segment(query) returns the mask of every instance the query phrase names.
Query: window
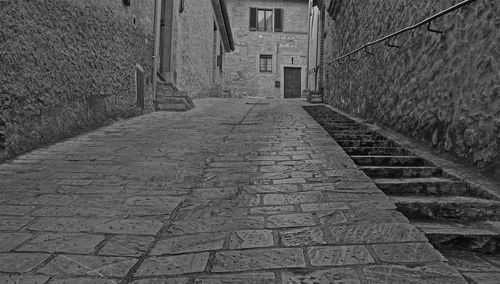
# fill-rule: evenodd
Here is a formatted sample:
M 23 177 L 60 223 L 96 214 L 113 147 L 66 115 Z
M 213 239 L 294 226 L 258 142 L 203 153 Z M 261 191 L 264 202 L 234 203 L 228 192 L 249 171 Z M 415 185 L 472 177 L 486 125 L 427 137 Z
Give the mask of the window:
M 260 9 L 259 8 L 258 13 L 257 30 L 262 31 L 272 31 L 272 24 L 273 14 L 272 10 L 266 10 Z
M 283 30 L 282 26 L 283 18 L 283 13 L 282 9 L 270 9 L 250 8 L 250 30 L 255 31 L 282 32 Z
M 259 70 L 261 72 L 272 72 L 272 55 L 260 55 Z

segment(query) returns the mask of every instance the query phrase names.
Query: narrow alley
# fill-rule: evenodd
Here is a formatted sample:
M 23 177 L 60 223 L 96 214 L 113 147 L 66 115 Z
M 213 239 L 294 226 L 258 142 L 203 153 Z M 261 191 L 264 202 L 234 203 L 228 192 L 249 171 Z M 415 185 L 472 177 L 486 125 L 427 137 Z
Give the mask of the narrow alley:
M 0 272 L 0 282 L 51 283 L 204 283 L 331 283 L 334 279 L 344 283 L 402 283 L 411 279 L 412 283 L 465 283 L 464 279 L 408 220 L 356 165 L 342 149 L 302 107 L 302 101 L 204 99 L 197 101 L 197 109 L 183 113 L 158 112 L 118 122 L 95 131 L 21 156 L 1 166 Z
M 0 0 L 0 284 L 469 284 L 500 284 L 500 0 L 347 1 L 343 0 Z

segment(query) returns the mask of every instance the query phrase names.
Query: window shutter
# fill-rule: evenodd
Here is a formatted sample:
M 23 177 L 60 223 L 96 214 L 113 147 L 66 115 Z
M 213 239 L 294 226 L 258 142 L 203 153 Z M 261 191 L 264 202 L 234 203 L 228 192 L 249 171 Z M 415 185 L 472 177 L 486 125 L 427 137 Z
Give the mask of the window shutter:
M 257 30 L 257 8 L 250 8 L 250 28 L 249 26 L 250 31 L 254 31 Z
M 275 21 L 274 24 L 274 31 L 277 32 L 283 32 L 283 10 L 281 9 L 275 9 L 274 12 L 275 15 L 274 16 Z

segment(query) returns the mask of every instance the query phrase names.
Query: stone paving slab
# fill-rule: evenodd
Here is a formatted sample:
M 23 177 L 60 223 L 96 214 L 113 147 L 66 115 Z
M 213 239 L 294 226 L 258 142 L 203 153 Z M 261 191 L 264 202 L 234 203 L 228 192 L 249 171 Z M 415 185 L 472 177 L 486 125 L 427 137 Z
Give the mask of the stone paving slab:
M 11 283 L 234 283 L 465 283 L 463 279 L 408 221 L 335 142 L 302 108 L 302 100 L 266 100 L 267 105 L 245 104 L 258 100 L 204 99 L 196 101 L 197 108 L 185 113 L 158 112 L 117 122 L 89 133 L 20 156 L 0 166 L 0 283 Z M 468 279 L 495 280 L 500 261 L 492 257 L 479 266 L 463 271 Z M 460 267 L 468 267 L 463 260 Z

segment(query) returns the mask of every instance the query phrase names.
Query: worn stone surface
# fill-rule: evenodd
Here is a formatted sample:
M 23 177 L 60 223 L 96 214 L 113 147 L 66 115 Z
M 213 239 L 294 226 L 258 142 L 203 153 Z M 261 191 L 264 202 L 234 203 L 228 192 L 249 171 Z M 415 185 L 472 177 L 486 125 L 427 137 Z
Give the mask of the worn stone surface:
M 341 191 L 342 181 L 361 180 L 365 183 L 370 182 L 326 132 L 301 108 L 302 103 L 294 100 L 276 101 L 241 100 L 202 99 L 196 101 L 197 108 L 185 113 L 158 112 L 118 122 L 89 133 L 22 156 L 0 166 L 0 205 L 15 206 L 0 212 L 0 235 L 5 240 L 0 246 L 10 260 L 1 262 L 0 276 L 15 274 L 12 278 L 43 275 L 64 283 L 106 283 L 110 281 L 140 283 L 205 283 L 236 282 L 265 283 L 285 279 L 314 283 L 314 279 L 328 283 L 329 278 L 350 283 L 358 283 L 363 268 L 376 262 L 424 261 L 442 262 L 435 252 L 424 239 L 420 239 L 406 218 L 397 211 L 351 205 L 355 202 L 370 202 L 370 196 L 380 196 L 381 192 L 366 185 Z M 302 178 L 305 183 L 274 185 L 274 180 Z M 415 247 L 392 247 L 403 240 L 414 241 Z M 287 177 L 278 172 L 252 171 L 266 166 L 266 171 L 285 169 Z M 427 273 L 425 269 L 414 269 L 415 280 Z M 333 237 L 341 243 L 365 244 L 332 246 Z M 495 266 L 498 260 L 491 258 L 486 261 Z M 336 192 L 339 202 L 329 199 Z M 332 228 L 344 228 L 333 235 Z M 356 275 L 352 275 L 351 265 L 356 267 Z M 36 163 L 15 162 L 32 160 Z M 39 250 L 51 253 L 40 254 Z
M 101 242 L 105 239 L 103 235 L 82 234 L 74 233 L 44 233 L 32 239 L 23 245 L 17 250 L 22 251 L 35 251 L 58 252 L 66 252 L 84 254 L 91 254 Z
M 320 192 L 307 192 L 305 193 L 301 193 L 279 194 L 265 194 L 263 197 L 263 201 L 265 205 L 274 205 L 295 204 L 308 203 L 321 202 L 323 198 Z
M 464 277 L 469 281 L 473 283 L 489 284 L 493 284 L 497 283 L 500 278 L 500 273 L 463 273 Z
M 29 227 L 31 230 L 40 231 L 48 230 L 53 231 L 74 232 L 85 231 L 91 232 L 110 233 L 135 234 L 154 235 L 159 231 L 163 224 L 162 222 L 149 219 L 114 219 L 82 218 L 54 218 L 44 217 L 39 219 Z
M 339 266 L 346 265 L 365 264 L 374 263 L 374 260 L 365 246 L 326 246 L 324 247 L 312 247 L 308 248 L 307 252 L 311 262 L 312 266 Z
M 136 280 L 131 283 L 138 284 L 162 284 L 166 283 L 171 284 L 185 284 L 189 283 L 189 278 L 185 278 L 181 277 L 181 278 L 176 277 L 174 278 L 152 278 Z
M 267 227 L 270 228 L 297 227 L 310 226 L 315 226 L 315 221 L 312 214 L 286 214 L 282 215 L 275 215 L 267 217 Z
M 270 247 L 274 245 L 273 234 L 271 230 L 240 230 L 242 231 L 237 231 L 231 234 L 229 242 L 229 249 L 240 249 L 251 248 L 266 247 Z
M 300 205 L 303 212 L 310 212 L 323 211 L 340 210 L 344 210 L 348 209 L 347 204 L 342 202 L 328 202 L 324 203 L 317 203 Z
M 137 262 L 137 259 L 132 258 L 116 257 L 94 256 L 70 255 L 58 255 L 42 268 L 37 271 L 40 273 L 50 275 L 60 275 L 83 276 L 90 275 L 104 277 L 124 277 L 132 266 Z
M 151 237 L 139 236 L 119 235 L 110 239 L 98 253 L 102 255 L 123 256 L 135 256 L 137 257 L 144 254 L 150 245 L 155 239 Z
M 230 283 L 235 283 L 258 284 L 270 284 L 275 283 L 275 273 L 245 273 L 243 274 L 233 274 L 221 275 L 205 276 L 197 277 L 194 283 L 199 284 L 209 284 Z
M 269 269 L 284 268 L 305 268 L 305 262 L 303 253 L 301 249 L 289 248 L 275 248 L 273 249 L 258 249 L 252 250 L 230 251 L 218 252 L 215 257 L 212 270 L 214 272 L 226 272 L 237 271 L 258 270 L 264 267 Z
M 191 273 L 200 272 L 204 271 L 208 261 L 209 255 L 208 253 L 201 253 L 197 254 L 185 254 L 172 256 L 158 257 L 152 257 L 145 260 L 138 270 L 135 275 L 138 276 L 161 275 L 177 275 L 187 273 Z
M 34 218 L 22 217 L 13 217 L 1 216 L 0 219 L 0 230 L 17 230 L 21 228 L 31 222 Z
M 320 227 L 308 227 L 306 228 L 295 229 L 282 231 L 279 232 L 280 238 L 280 244 L 287 246 L 315 245 L 326 244 L 325 237 Z
M 73 283 L 78 284 L 115 284 L 116 282 L 115 280 L 98 278 L 83 278 L 77 277 L 79 278 L 73 277 L 67 277 L 69 278 L 51 280 L 50 284 L 51 283 L 64 284 L 69 284 Z
M 42 284 L 46 283 L 49 279 L 50 278 L 49 276 L 39 275 L 26 276 L 14 275 L 6 275 L 0 274 L 0 282 L 6 284 L 14 284 L 25 283 L 38 284 Z
M 0 253 L 0 272 L 7 273 L 24 273 L 29 272 L 39 265 L 49 257 L 49 254 L 35 253 Z
M 187 221 L 173 222 L 172 226 L 167 231 L 173 235 L 180 235 L 194 233 L 213 232 L 224 231 L 228 231 L 242 229 L 264 229 L 264 218 L 256 216 L 248 216 L 246 217 L 236 217 L 232 218 L 228 217 L 219 217 L 208 219 L 202 219 Z
M 151 255 L 174 254 L 190 252 L 196 252 L 214 250 L 218 250 L 222 249 L 225 240 L 228 234 L 220 233 L 211 233 L 207 234 L 205 233 L 203 234 L 199 234 L 169 238 L 159 241 L 155 246 L 151 252 Z
M 25 241 L 32 237 L 33 236 L 29 233 L 0 233 L 0 252 L 7 252 L 14 249 Z
M 259 214 L 266 215 L 276 215 L 281 213 L 294 212 L 295 210 L 294 206 L 290 205 L 285 205 L 281 206 L 274 206 L 256 207 L 250 208 L 250 214 L 261 215 Z
M 427 241 L 427 238 L 416 228 L 408 223 L 374 223 L 370 224 L 358 224 L 343 226 L 333 226 L 328 228 L 332 237 L 329 241 L 329 243 L 338 245 L 353 244 L 387 243 L 392 242 Z
M 445 263 L 437 263 L 429 264 L 413 267 L 398 265 L 378 265 L 368 266 L 363 268 L 364 274 L 369 283 L 418 283 L 435 284 L 446 283 L 450 284 L 457 283 L 463 284 L 467 283 L 459 273 Z
M 282 273 L 283 283 L 300 283 L 307 284 L 305 283 L 316 284 L 345 283 L 348 284 L 360 284 L 361 282 L 355 270 L 350 268 L 331 268 L 333 269 L 317 270 L 311 272 L 307 271 L 299 272 L 301 271 L 287 272 Z
M 438 261 L 443 261 L 446 259 L 428 243 L 424 242 L 420 243 L 412 243 L 390 244 L 376 244 L 372 246 L 378 258 L 383 261 L 397 263 L 406 263 Z

